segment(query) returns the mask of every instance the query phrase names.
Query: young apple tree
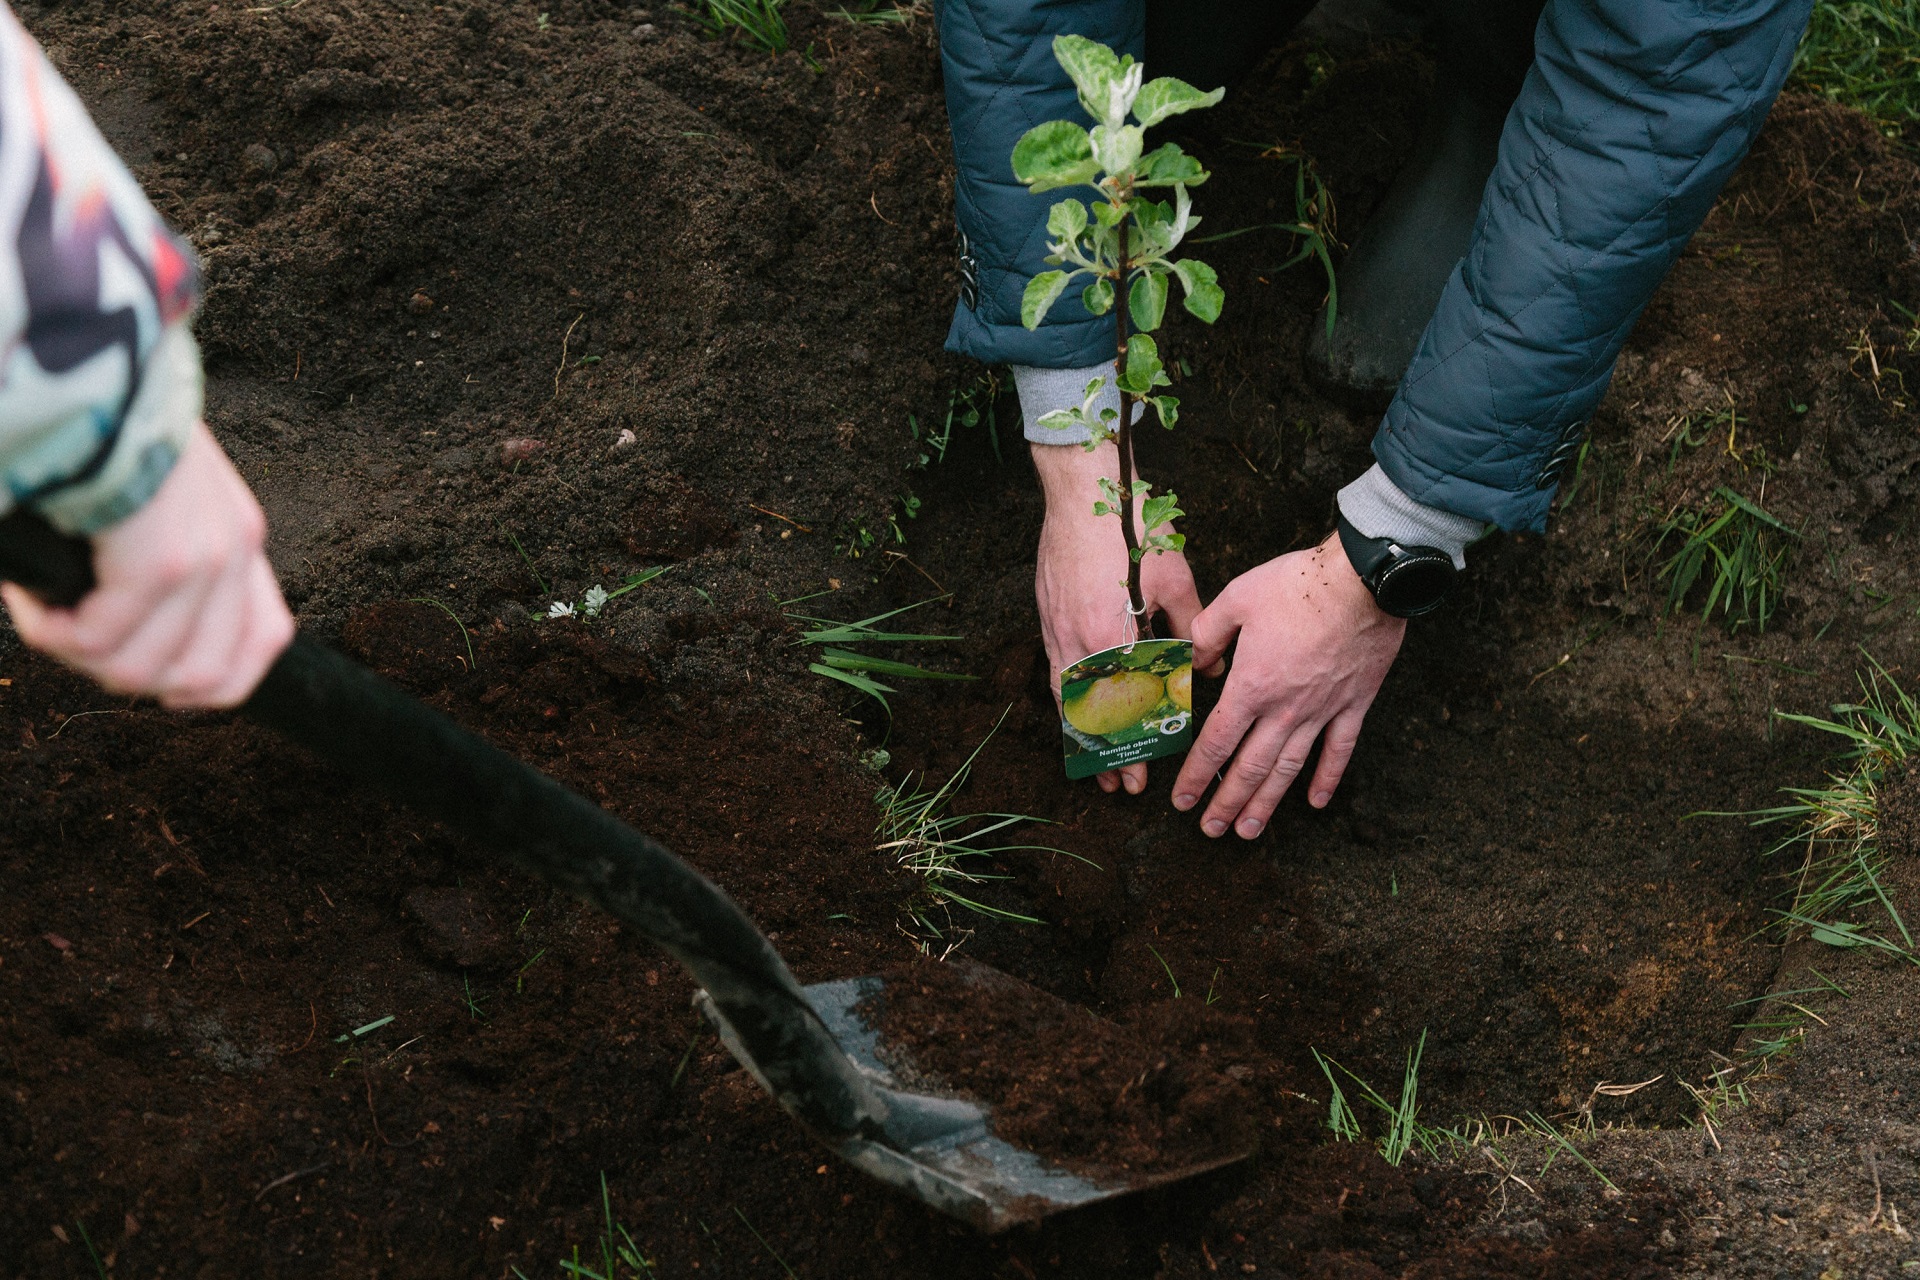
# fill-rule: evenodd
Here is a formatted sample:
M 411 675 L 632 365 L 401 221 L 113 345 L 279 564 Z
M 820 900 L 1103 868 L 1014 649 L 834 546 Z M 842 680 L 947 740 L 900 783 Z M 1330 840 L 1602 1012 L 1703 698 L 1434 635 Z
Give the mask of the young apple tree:
M 1199 162 L 1170 141 L 1146 152 L 1144 131 L 1171 116 L 1219 103 L 1225 90 L 1201 91 L 1171 76 L 1143 82 L 1143 65 L 1085 37 L 1062 35 L 1053 40 L 1054 56 L 1076 85 L 1080 105 L 1096 123 L 1089 129 L 1069 120 L 1048 121 L 1026 132 L 1012 151 L 1013 174 L 1034 193 L 1084 186 L 1096 193 L 1091 205 L 1071 197 L 1052 205 L 1048 219 L 1050 269 L 1029 280 L 1023 296 L 1022 323 L 1031 331 L 1075 280 L 1090 276 L 1079 297 L 1089 313 L 1114 316 L 1116 357 L 1113 374 L 1121 409 L 1095 408 L 1107 378 L 1090 380 L 1082 405 L 1052 412 L 1039 419 L 1044 428 L 1087 428 L 1089 451 L 1111 438 L 1118 446 L 1120 477 L 1102 477 L 1095 515 L 1118 515 L 1130 560 L 1127 587 L 1137 633 L 1145 637 L 1147 624 L 1141 586 L 1141 561 L 1146 553 L 1181 549 L 1183 536 L 1161 530 L 1182 514 L 1173 493 L 1150 494 L 1148 483 L 1132 477 L 1131 433 L 1138 406 L 1151 406 L 1164 428 L 1176 425 L 1178 401 L 1157 389 L 1171 385 L 1152 334 L 1162 323 L 1172 281 L 1179 282 L 1185 309 L 1209 325 L 1220 315 L 1224 295 L 1213 269 L 1198 260 L 1171 256 L 1200 219 L 1192 214 L 1189 190 L 1209 178 Z M 1148 193 L 1171 188 L 1172 203 Z M 1134 528 L 1135 500 L 1141 527 Z

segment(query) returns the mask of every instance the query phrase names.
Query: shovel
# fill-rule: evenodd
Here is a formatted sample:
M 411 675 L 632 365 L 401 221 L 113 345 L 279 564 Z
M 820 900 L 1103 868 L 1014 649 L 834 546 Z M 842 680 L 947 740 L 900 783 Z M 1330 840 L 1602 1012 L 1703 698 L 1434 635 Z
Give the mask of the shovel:
M 1210 1171 L 1251 1154 L 1247 1149 L 1224 1149 L 1175 1168 L 1140 1174 L 1118 1169 L 1066 1169 L 994 1136 L 982 1104 L 902 1088 L 894 1071 L 913 1067 L 862 1014 L 885 985 L 872 976 L 800 987 L 763 933 L 718 888 L 662 846 L 529 766 L 486 743 L 372 673 L 301 634 L 282 654 L 240 711 L 338 768 L 489 846 L 507 862 L 610 912 L 678 960 L 702 987 L 695 999 L 732 1054 L 785 1110 L 823 1144 L 866 1173 L 986 1232 Z M 94 586 L 90 544 L 57 532 L 38 515 L 18 509 L 0 520 L 0 578 L 19 583 L 53 604 L 73 605 Z M 1036 1002 L 1054 998 L 1029 987 Z

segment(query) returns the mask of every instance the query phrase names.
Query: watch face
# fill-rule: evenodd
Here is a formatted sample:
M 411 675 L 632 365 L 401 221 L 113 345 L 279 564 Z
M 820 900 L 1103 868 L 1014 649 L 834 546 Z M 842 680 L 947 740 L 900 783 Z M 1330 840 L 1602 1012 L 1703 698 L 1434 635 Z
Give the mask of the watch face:
M 1375 595 L 1379 606 L 1390 615 L 1406 618 L 1419 616 L 1435 609 L 1444 599 L 1453 582 L 1455 571 L 1451 559 L 1443 553 L 1429 552 L 1408 555 L 1389 565 L 1378 579 Z

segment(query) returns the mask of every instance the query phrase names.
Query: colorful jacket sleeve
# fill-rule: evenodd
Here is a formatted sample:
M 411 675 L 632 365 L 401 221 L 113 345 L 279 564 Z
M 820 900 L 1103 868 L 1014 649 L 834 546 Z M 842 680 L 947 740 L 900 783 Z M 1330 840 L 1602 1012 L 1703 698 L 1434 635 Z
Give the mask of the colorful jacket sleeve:
M 89 535 L 135 512 L 159 488 L 200 416 L 202 370 L 187 321 L 198 296 L 198 273 L 189 248 L 169 231 L 81 105 L 10 11 L 0 4 L 0 515 L 20 505 L 32 507 L 66 532 Z

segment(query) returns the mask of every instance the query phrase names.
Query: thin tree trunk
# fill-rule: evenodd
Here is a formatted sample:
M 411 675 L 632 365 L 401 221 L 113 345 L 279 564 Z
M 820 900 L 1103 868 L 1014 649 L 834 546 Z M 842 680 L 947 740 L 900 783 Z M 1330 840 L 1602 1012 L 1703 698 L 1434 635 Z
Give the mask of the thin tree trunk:
M 1118 279 L 1116 283 L 1114 306 L 1117 344 L 1116 369 L 1116 390 L 1119 394 L 1120 414 L 1116 436 L 1119 458 L 1121 508 L 1119 513 L 1125 545 L 1129 554 L 1127 586 L 1135 639 L 1145 638 L 1149 632 L 1141 583 L 1142 556 L 1139 551 L 1140 544 L 1134 528 L 1133 463 L 1131 456 L 1131 435 L 1134 399 L 1118 386 L 1119 377 L 1125 372 L 1128 348 L 1127 318 L 1129 261 L 1127 252 L 1128 222 L 1123 219 L 1118 228 Z

